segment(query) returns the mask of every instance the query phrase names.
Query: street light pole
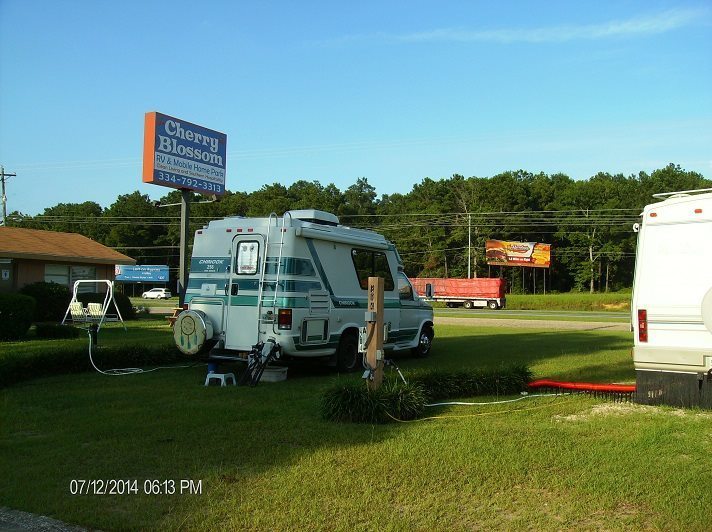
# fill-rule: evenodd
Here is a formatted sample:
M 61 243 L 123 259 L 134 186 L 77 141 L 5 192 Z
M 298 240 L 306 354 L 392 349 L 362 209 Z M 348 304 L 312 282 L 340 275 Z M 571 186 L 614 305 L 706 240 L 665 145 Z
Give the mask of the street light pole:
M 472 278 L 471 277 L 471 222 L 471 216 L 469 212 L 468 215 L 468 279 Z

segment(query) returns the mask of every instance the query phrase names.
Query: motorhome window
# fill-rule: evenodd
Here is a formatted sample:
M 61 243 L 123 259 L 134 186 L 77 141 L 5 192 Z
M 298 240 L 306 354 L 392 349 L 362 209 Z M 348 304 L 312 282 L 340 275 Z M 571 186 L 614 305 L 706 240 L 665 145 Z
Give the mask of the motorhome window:
M 368 277 L 382 277 L 384 280 L 384 291 L 390 291 L 394 290 L 394 283 L 386 255 L 382 252 L 377 252 L 368 250 L 352 249 L 352 258 L 358 279 L 359 285 L 362 289 L 368 289 Z
M 411 285 L 409 281 L 406 276 L 401 272 L 398 277 L 398 282 L 399 296 L 400 300 L 409 301 L 413 301 L 413 290 Z
M 306 259 L 287 257 L 282 257 L 281 263 L 280 273 L 285 275 L 306 276 L 311 277 L 315 276 L 315 270 L 310 260 Z M 268 257 L 266 267 L 266 274 L 277 274 L 277 257 Z
M 237 250 L 235 273 L 238 275 L 253 275 L 258 272 L 259 254 L 259 243 L 256 241 L 243 241 L 238 243 Z

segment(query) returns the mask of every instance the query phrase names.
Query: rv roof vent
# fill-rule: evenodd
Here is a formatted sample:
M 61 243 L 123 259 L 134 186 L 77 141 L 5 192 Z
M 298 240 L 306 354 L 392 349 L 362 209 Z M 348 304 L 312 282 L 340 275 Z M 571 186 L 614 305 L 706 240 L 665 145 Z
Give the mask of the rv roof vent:
M 289 211 L 293 219 L 298 219 L 304 221 L 323 225 L 336 226 L 339 224 L 339 218 L 333 214 L 324 211 L 309 209 L 299 210 Z
M 664 198 L 668 199 L 672 198 L 688 196 L 692 194 L 697 194 L 712 191 L 712 188 L 707 188 L 703 189 L 685 190 L 681 191 L 667 192 L 653 194 L 653 198 Z

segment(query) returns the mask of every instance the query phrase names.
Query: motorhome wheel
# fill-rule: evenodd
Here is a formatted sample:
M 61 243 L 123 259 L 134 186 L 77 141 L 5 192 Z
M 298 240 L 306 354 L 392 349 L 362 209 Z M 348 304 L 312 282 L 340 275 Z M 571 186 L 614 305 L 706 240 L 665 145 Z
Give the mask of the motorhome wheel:
M 432 345 L 432 341 L 434 337 L 434 333 L 431 327 L 425 325 L 421 330 L 417 347 L 413 348 L 412 351 L 413 355 L 419 357 L 425 357 L 429 355 Z
M 465 309 L 471 309 L 474 307 L 473 302 L 468 300 L 469 301 L 465 301 L 463 305 Z
M 488 307 L 492 310 L 496 310 L 499 308 L 497 302 L 493 300 L 489 300 L 491 301 L 488 301 Z
M 358 341 L 356 335 L 352 333 L 344 333 L 341 337 L 337 353 L 337 369 L 341 372 L 351 372 L 359 370 L 363 368 L 362 360 L 362 356 L 358 351 Z

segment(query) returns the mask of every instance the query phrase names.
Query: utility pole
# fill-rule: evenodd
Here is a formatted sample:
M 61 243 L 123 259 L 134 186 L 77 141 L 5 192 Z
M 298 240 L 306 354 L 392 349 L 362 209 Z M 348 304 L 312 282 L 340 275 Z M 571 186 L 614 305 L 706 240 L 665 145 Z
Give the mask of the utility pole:
M 15 173 L 5 173 L 3 166 L 0 166 L 1 195 L 2 207 L 2 223 L 1 225 L 5 226 L 6 222 L 7 213 L 7 209 L 6 205 L 7 203 L 6 190 L 5 184 L 6 182 L 6 178 L 17 176 Z
M 468 279 L 472 278 L 471 277 L 471 215 L 472 214 L 468 213 Z

